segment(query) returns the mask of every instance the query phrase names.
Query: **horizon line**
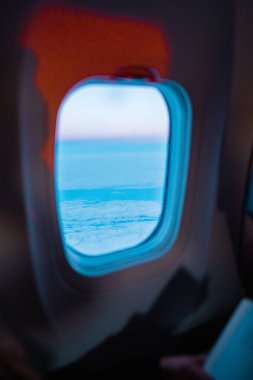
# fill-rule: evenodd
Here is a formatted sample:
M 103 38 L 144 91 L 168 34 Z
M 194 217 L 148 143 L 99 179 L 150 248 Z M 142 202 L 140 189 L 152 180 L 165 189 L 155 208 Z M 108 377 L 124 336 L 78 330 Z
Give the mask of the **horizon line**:
M 141 136 L 136 137 L 134 136 L 129 136 L 125 137 L 119 136 L 112 136 L 108 137 L 60 137 L 56 137 L 55 141 L 57 142 L 66 141 L 77 141 L 75 142 L 82 141 L 99 141 L 118 140 L 122 141 L 133 140 L 152 141 L 154 140 L 167 141 L 169 140 L 169 136 L 163 137 L 165 136 L 151 136 L 147 137 Z

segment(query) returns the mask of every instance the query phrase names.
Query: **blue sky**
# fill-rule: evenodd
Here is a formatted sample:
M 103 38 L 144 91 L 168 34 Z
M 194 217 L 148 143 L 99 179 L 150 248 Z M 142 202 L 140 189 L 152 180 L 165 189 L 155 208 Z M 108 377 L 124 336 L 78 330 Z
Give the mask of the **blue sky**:
M 64 99 L 59 110 L 57 120 L 57 139 L 93 139 L 116 138 L 130 138 L 159 139 L 166 140 L 169 135 L 169 116 L 167 107 L 162 96 L 156 88 L 144 86 L 136 86 L 113 84 L 87 84 L 79 87 L 69 93 Z

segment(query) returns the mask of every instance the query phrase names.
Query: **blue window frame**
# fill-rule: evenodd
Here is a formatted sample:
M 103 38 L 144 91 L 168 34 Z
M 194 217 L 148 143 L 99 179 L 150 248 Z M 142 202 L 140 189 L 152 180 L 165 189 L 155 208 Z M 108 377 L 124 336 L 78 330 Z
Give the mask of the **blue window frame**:
M 60 205 L 62 200 L 59 189 L 58 176 L 59 168 L 58 153 L 59 146 L 56 146 L 55 164 L 56 170 L 55 187 L 58 216 L 63 245 L 66 257 L 71 267 L 81 274 L 91 276 L 96 276 L 109 273 L 132 266 L 154 260 L 169 252 L 177 237 L 179 231 L 183 208 L 187 177 L 190 144 L 191 124 L 191 106 L 189 98 L 185 90 L 178 84 L 172 81 L 158 81 L 154 82 L 141 79 L 132 79 L 118 78 L 113 80 L 106 77 L 98 77 L 80 83 L 72 89 L 70 93 L 82 88 L 88 88 L 88 86 L 122 86 L 130 89 L 145 88 L 148 90 L 154 90 L 160 94 L 169 116 L 169 133 L 168 142 L 166 146 L 166 160 L 164 168 L 163 186 L 163 190 L 160 194 L 161 206 L 157 215 L 156 222 L 146 235 L 140 240 L 125 247 L 107 252 L 102 251 L 95 255 L 88 252 L 82 251 L 76 246 L 70 243 L 70 239 L 66 237 L 66 223 L 64 226 L 62 210 Z M 60 118 L 62 106 L 61 105 L 58 115 L 58 119 Z M 60 132 L 57 126 L 57 133 L 61 133 Z M 64 106 L 65 99 L 62 103 Z

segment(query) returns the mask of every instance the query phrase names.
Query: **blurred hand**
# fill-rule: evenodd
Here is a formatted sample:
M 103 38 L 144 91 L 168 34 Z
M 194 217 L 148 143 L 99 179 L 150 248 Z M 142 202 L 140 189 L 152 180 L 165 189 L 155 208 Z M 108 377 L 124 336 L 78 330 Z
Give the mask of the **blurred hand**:
M 204 372 L 203 367 L 202 369 L 205 359 L 205 355 L 200 355 L 198 356 L 171 356 L 165 357 L 160 360 L 160 367 L 164 373 L 164 374 L 168 375 L 168 379 L 175 380 L 213 380 L 209 375 Z

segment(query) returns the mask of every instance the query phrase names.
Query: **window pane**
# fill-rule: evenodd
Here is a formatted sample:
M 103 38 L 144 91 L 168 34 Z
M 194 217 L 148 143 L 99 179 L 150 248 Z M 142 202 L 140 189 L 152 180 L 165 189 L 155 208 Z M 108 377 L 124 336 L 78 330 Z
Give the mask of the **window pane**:
M 102 84 L 97 83 L 80 86 L 67 95 L 60 108 L 58 114 L 55 157 L 56 195 L 59 219 L 65 244 L 83 254 L 92 255 L 106 254 L 138 245 L 149 237 L 158 225 L 162 212 L 166 173 L 166 168 L 169 134 L 169 115 L 165 100 L 157 89 L 151 86 L 119 84 Z

